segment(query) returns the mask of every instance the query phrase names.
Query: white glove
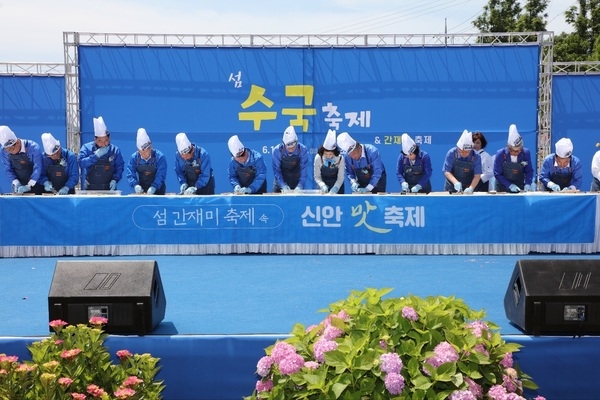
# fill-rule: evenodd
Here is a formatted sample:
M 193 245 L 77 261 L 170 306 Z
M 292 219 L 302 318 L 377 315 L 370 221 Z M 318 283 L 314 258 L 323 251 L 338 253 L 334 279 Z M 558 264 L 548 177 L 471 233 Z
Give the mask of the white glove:
M 357 193 L 370 193 L 371 191 L 365 187 L 366 188 L 359 188 L 357 189 Z
M 571 185 L 572 186 L 568 186 L 562 189 L 562 191 L 572 191 L 577 190 L 575 186 Z
M 235 185 L 234 189 L 233 187 L 233 192 L 236 193 L 243 193 L 242 188 L 240 185 Z
M 114 179 L 110 181 L 109 185 L 109 189 L 113 191 L 117 189 L 117 184 L 116 179 L 115 181 Z
M 535 191 L 535 187 L 532 183 L 531 185 L 526 185 L 524 186 L 524 190 L 527 192 L 533 192 Z
M 301 186 L 297 186 L 293 191 L 296 193 L 302 193 L 302 188 Z
M 52 182 L 48 181 L 47 180 L 44 184 L 44 190 L 47 192 L 51 192 L 53 191 L 53 187 Z
M 97 158 L 101 158 L 102 156 L 106 155 L 109 149 L 109 147 L 107 146 L 103 147 L 101 147 L 97 149 L 94 153 L 94 154 Z
M 180 190 L 180 194 L 183 194 L 188 187 L 187 183 L 183 183 L 182 185 L 181 183 Z
M 30 191 L 32 189 L 27 185 L 22 185 L 17 189 L 17 193 L 22 194 Z
M 69 188 L 65 186 L 66 187 L 61 188 L 58 192 L 59 195 L 67 195 L 69 191 Z
M 156 191 L 156 188 L 152 186 L 150 186 L 147 191 L 147 194 L 152 195 L 154 195 Z
M 321 186 L 321 193 L 326 194 L 329 192 L 329 188 L 325 184 Z
M 417 184 L 411 188 L 411 192 L 414 193 L 418 193 L 422 188 L 423 187 L 419 184 Z
M 559 192 L 560 190 L 560 186 L 558 184 L 550 182 L 548 186 L 546 186 L 554 192 Z
M 464 190 L 464 193 L 470 194 L 473 193 L 474 190 L 472 189 L 474 188 L 468 187 Z
M 353 180 L 351 182 L 351 189 L 354 193 L 355 192 L 359 189 L 359 185 L 357 181 Z
M 454 184 L 454 188 L 456 192 L 461 192 L 462 190 L 462 183 L 459 181 Z
M 251 194 L 252 192 L 252 191 L 249 187 L 245 187 L 241 189 L 241 193 L 246 194 Z
M 336 186 L 333 186 L 329 192 L 329 194 L 337 194 L 339 190 L 340 189 Z
M 401 185 L 401 191 L 404 192 L 408 192 L 409 188 L 409 184 L 407 182 L 403 182 Z
M 184 194 L 189 195 L 195 194 L 197 190 L 198 189 L 194 186 L 190 186 L 192 187 L 188 187 L 184 192 Z
M 139 185 L 135 185 L 134 188 L 136 194 L 140 194 L 143 193 L 143 188 Z
M 517 185 L 513 184 L 512 184 L 509 186 L 509 190 L 514 193 L 520 192 L 521 190 Z
M 289 193 L 291 190 L 289 186 L 287 185 L 283 185 L 285 186 L 281 187 L 281 192 L 284 193 Z

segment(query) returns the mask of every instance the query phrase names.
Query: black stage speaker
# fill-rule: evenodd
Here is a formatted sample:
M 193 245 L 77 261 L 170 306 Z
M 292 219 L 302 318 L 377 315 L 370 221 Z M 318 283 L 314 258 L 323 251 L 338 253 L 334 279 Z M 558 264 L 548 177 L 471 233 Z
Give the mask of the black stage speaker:
M 521 260 L 517 261 L 504 298 L 504 305 L 507 318 L 527 334 L 583 335 L 600 333 L 600 259 L 575 259 L 571 260 Z
M 72 324 L 88 324 L 90 317 L 99 316 L 107 318 L 108 322 L 103 328 L 108 333 L 134 333 L 141 335 L 151 332 L 164 318 L 166 302 L 158 267 L 157 261 L 57 261 L 48 299 L 49 313 L 49 321 L 60 319 Z

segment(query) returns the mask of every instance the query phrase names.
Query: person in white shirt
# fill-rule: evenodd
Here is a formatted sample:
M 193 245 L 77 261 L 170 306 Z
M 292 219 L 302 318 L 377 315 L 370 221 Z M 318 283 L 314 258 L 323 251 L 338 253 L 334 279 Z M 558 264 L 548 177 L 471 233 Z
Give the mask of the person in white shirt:
M 479 182 L 475 189 L 475 192 L 487 192 L 491 189 L 494 190 L 493 178 L 494 180 L 493 163 L 493 157 L 484 150 L 487 145 L 487 141 L 484 135 L 480 131 L 475 131 L 472 136 L 473 144 L 473 149 L 479 154 L 481 159 L 482 171 Z
M 592 192 L 596 192 L 600 191 L 600 150 L 595 153 L 592 159 L 591 167 L 592 177 L 593 175 L 590 191 Z M 595 146 L 600 147 L 600 142 Z

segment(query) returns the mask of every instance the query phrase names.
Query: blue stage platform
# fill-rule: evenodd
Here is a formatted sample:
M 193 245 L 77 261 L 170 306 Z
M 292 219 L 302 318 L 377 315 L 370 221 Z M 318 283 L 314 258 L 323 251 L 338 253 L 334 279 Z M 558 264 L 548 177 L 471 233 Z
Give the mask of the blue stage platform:
M 598 255 L 457 256 L 345 255 L 217 255 L 211 256 L 67 257 L 59 259 L 83 262 L 94 260 L 157 260 L 167 300 L 165 320 L 150 334 L 145 336 L 110 335 L 106 343 L 112 353 L 125 348 L 137 353 L 149 353 L 161 358 L 162 369 L 158 376 L 166 383 L 165 400 L 238 400 L 252 392 L 256 378 L 254 374 L 257 360 L 264 354 L 264 348 L 287 336 L 296 322 L 307 326 L 320 321 L 325 317 L 319 310 L 338 300 L 346 298 L 351 290 L 361 290 L 367 287 L 393 287 L 392 295 L 452 295 L 464 299 L 473 309 L 485 309 L 489 320 L 499 324 L 504 339 L 524 345 L 515 358 L 520 365 L 540 386 L 539 394 L 551 399 L 597 399 L 598 387 L 595 361 L 600 355 L 600 338 L 592 336 L 574 338 L 570 336 L 528 336 L 510 323 L 504 314 L 503 299 L 516 261 L 524 259 L 573 260 L 594 258 Z M 57 258 L 16 258 L 0 260 L 2 301 L 0 305 L 0 353 L 14 354 L 25 360 L 29 357 L 26 344 L 45 336 L 48 331 L 47 299 Z

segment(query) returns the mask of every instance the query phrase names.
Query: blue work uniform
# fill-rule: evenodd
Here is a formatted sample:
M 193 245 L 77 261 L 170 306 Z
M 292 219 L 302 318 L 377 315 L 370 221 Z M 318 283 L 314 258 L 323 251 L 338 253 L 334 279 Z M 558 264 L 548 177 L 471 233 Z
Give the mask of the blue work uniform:
M 114 179 L 117 183 L 121 180 L 124 170 L 124 161 L 120 149 L 116 146 L 112 144 L 108 145 L 109 149 L 107 153 L 99 158 L 93 153 L 100 148 L 93 142 L 89 142 L 82 146 L 78 155 L 78 162 L 81 173 L 81 186 L 83 190 L 110 190 L 110 181 Z
M 273 192 L 277 193 L 281 192 L 281 188 L 286 185 L 291 189 L 298 187 L 305 190 L 309 165 L 308 148 L 304 145 L 298 142 L 293 152 L 289 152 L 283 143 L 279 143 L 273 150 L 272 157 L 272 164 L 274 176 L 274 185 Z
M 77 161 L 77 156 L 73 152 L 66 148 L 61 148 L 61 155 L 59 159 L 53 159 L 47 155 L 43 157 L 43 168 L 40 180 L 40 184 L 44 185 L 49 180 L 55 190 L 59 190 L 66 186 L 69 189 L 68 194 L 75 194 L 75 187 L 79 181 L 79 167 Z
M 196 195 L 211 195 L 215 193 L 215 182 L 210 157 L 206 150 L 192 143 L 194 149 L 194 153 L 192 158 L 185 161 L 177 151 L 175 158 L 176 159 L 175 172 L 180 185 L 185 183 L 190 187 L 197 187 Z
M 419 153 L 412 164 L 408 156 L 401 152 L 397 161 L 396 175 L 401 186 L 403 182 L 407 182 L 409 186 L 409 190 L 418 184 L 421 186 L 419 193 L 427 193 L 431 192 L 431 185 L 430 181 L 432 174 L 431 160 L 429 154 L 426 152 L 419 150 Z
M 245 151 L 248 152 L 248 157 L 244 163 L 238 162 L 233 156 L 231 159 L 228 170 L 228 176 L 232 187 L 239 186 L 243 188 L 250 188 L 252 194 L 261 194 L 266 193 L 267 189 L 267 178 L 266 180 L 267 170 L 266 165 L 262 156 L 260 153 L 254 150 L 246 148 Z
M 361 157 L 357 160 L 352 159 L 348 153 L 344 152 L 346 174 L 350 180 L 358 182 L 360 188 L 368 188 L 373 193 L 386 192 L 386 174 L 385 167 L 381 159 L 378 149 L 374 146 L 370 144 L 360 144 L 362 150 Z

